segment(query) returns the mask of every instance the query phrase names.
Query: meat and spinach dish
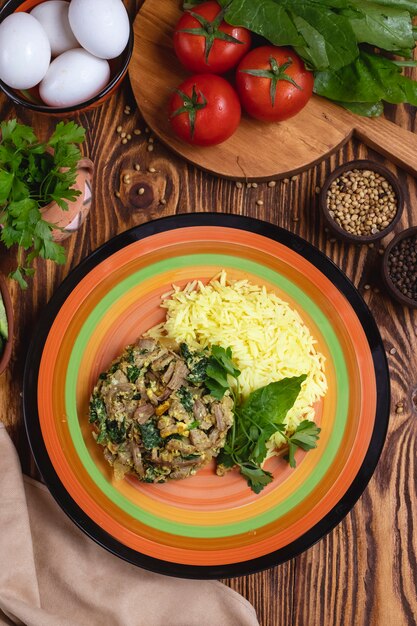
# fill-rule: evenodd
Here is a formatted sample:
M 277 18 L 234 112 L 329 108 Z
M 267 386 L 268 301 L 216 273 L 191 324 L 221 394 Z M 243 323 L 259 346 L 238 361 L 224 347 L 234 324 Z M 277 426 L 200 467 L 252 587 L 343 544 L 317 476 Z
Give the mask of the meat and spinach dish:
M 120 479 L 127 473 L 136 475 L 141 481 L 152 483 L 164 482 L 169 479 L 181 479 L 193 475 L 215 457 L 224 446 L 227 433 L 233 422 L 233 402 L 229 393 L 212 395 L 206 381 L 206 371 L 209 359 L 205 352 L 191 353 L 185 344 L 165 346 L 161 342 L 148 338 L 142 338 L 134 345 L 128 346 L 119 358 L 115 360 L 107 371 L 101 374 L 90 400 L 90 421 L 94 426 L 93 434 L 97 442 L 103 446 L 105 459 L 113 466 L 115 477 Z

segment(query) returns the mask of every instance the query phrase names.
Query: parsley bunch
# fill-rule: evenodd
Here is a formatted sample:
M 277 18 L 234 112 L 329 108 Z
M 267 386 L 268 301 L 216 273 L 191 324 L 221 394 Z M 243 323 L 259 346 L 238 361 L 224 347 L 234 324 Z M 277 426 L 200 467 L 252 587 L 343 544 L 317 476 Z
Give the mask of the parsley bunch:
M 15 119 L 0 124 L 1 135 L 0 146 L 0 223 L 3 227 L 1 231 L 0 240 L 9 248 L 16 244 L 18 248 L 18 267 L 10 275 L 23 289 L 27 287 L 26 278 L 34 275 L 33 260 L 38 257 L 51 260 L 59 264 L 65 263 L 66 258 L 65 249 L 52 240 L 52 230 L 57 227 L 43 219 L 40 209 L 54 200 L 63 210 L 68 210 L 68 202 L 74 202 L 81 192 L 73 188 L 76 180 L 78 160 L 82 157 L 77 145 L 85 139 L 85 130 L 73 122 L 66 123 L 60 122 L 47 143 L 40 143 L 32 128 L 18 123 Z

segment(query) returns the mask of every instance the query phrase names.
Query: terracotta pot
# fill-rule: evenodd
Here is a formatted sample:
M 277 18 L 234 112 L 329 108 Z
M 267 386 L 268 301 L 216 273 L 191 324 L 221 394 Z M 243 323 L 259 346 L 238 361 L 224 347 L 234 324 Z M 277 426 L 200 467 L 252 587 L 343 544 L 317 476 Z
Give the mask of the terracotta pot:
M 90 209 L 92 200 L 92 179 L 94 171 L 94 164 L 89 158 L 82 158 L 78 164 L 76 181 L 74 188 L 82 192 L 74 202 L 69 202 L 67 211 L 63 210 L 56 202 L 52 202 L 41 209 L 43 219 L 57 226 L 52 232 L 53 239 L 58 242 L 64 240 L 80 228 L 84 221 Z
M 13 340 L 14 326 L 12 303 L 5 279 L 1 273 L 0 276 L 0 291 L 5 308 L 8 325 L 8 339 L 0 356 L 0 374 L 2 374 L 6 368 L 10 360 Z

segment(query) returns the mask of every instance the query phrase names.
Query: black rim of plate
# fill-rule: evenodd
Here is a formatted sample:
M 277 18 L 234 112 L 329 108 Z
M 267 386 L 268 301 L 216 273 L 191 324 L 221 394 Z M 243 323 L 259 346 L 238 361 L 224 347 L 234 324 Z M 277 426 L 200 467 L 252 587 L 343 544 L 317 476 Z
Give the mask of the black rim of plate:
M 387 360 L 382 340 L 374 319 L 366 304 L 352 283 L 336 265 L 315 247 L 300 237 L 270 223 L 251 218 L 218 213 L 190 213 L 161 218 L 133 228 L 113 238 L 88 256 L 71 272 L 58 289 L 44 310 L 28 352 L 24 375 L 23 407 L 26 430 L 34 458 L 46 484 L 59 505 L 78 527 L 101 546 L 124 560 L 148 570 L 167 575 L 188 578 L 211 579 L 248 575 L 280 564 L 300 554 L 321 539 L 339 523 L 351 509 L 364 491 L 375 469 L 383 448 L 389 421 L 390 389 Z M 376 376 L 377 400 L 375 423 L 370 443 L 361 467 L 347 491 L 334 508 L 318 523 L 294 542 L 278 550 L 257 558 L 243 562 L 216 566 L 197 566 L 173 563 L 144 555 L 122 544 L 91 520 L 65 490 L 50 460 L 42 437 L 37 406 L 37 389 L 38 373 L 44 345 L 53 321 L 64 302 L 74 288 L 90 270 L 123 247 L 152 235 L 169 230 L 195 226 L 219 226 L 249 231 L 269 238 L 287 246 L 312 263 L 332 281 L 351 304 L 365 331 L 372 356 Z

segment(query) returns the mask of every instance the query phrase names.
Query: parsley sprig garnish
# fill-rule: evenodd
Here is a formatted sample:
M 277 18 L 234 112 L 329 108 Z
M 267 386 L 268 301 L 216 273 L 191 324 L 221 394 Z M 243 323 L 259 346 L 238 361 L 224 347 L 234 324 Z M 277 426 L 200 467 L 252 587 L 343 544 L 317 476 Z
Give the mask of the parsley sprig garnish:
M 32 128 L 18 123 L 14 119 L 0 124 L 1 135 L 0 146 L 0 222 L 3 226 L 0 238 L 7 248 L 18 245 L 18 267 L 10 274 L 23 288 L 27 287 L 26 277 L 32 276 L 34 272 L 32 265 L 35 258 L 40 257 L 51 260 L 59 264 L 64 264 L 66 259 L 65 248 L 52 240 L 52 230 L 57 227 L 43 219 L 40 209 L 54 200 L 63 210 L 68 210 L 68 202 L 75 201 L 81 192 L 73 188 L 76 180 L 77 166 L 81 153 L 77 145 L 85 139 L 85 130 L 73 122 L 65 123 L 60 121 L 49 140 L 45 143 L 39 142 Z

